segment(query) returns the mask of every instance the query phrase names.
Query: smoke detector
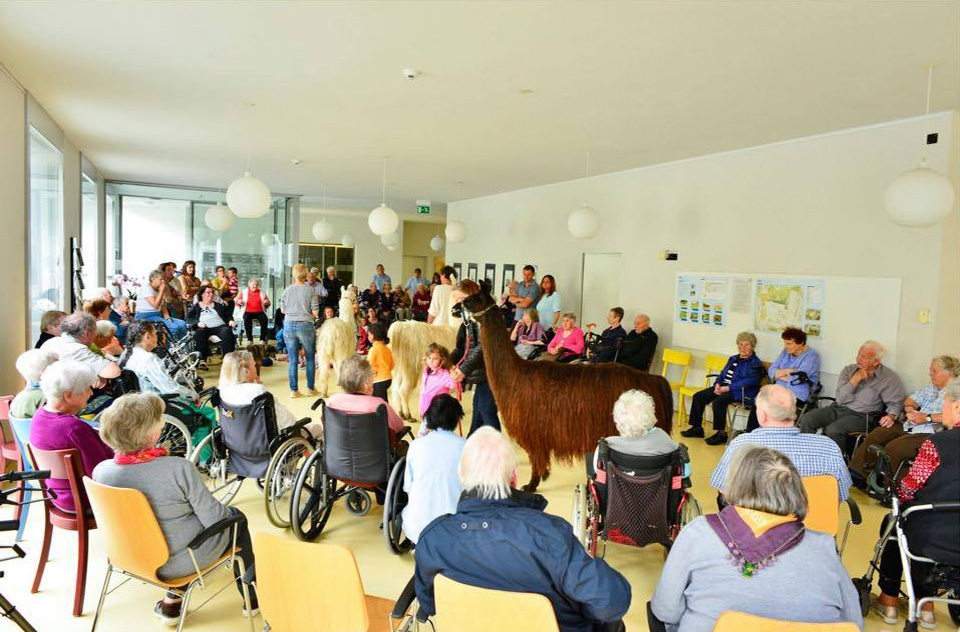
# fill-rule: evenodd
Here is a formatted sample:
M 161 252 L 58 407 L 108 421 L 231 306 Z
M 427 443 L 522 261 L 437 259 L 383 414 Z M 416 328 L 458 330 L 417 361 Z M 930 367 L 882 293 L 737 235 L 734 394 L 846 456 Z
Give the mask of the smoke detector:
M 411 68 L 407 68 L 402 70 L 403 76 L 409 80 L 414 80 L 421 74 L 418 70 Z

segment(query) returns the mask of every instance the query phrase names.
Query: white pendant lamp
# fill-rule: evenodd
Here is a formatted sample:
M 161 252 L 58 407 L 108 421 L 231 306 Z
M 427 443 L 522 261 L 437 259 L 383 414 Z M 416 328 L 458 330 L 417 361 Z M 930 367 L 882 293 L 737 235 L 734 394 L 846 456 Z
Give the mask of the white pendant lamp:
M 368 217 L 368 226 L 373 233 L 380 236 L 396 232 L 399 226 L 399 218 L 394 210 L 385 204 L 386 174 L 386 157 L 384 157 L 383 162 L 382 193 L 382 201 L 381 205 L 371 211 Z
M 263 246 L 268 247 L 273 245 L 275 237 L 273 234 L 267 233 L 261 234 L 260 240 Z
M 439 252 L 444 249 L 445 243 L 445 239 L 438 234 L 430 240 L 429 244 L 431 249 L 435 252 Z
M 215 206 L 208 208 L 204 215 L 204 221 L 206 225 L 211 231 L 218 232 L 227 232 L 233 225 L 235 220 L 235 216 L 228 207 L 223 205 L 218 202 Z
M 341 244 L 346 247 L 354 247 L 356 242 L 354 237 L 349 233 L 343 235 L 341 239 Z
M 226 193 L 227 204 L 233 213 L 240 218 L 257 218 L 263 216 L 269 209 L 272 199 L 271 193 L 265 183 L 251 175 L 250 168 L 250 121 L 252 117 L 252 108 L 256 105 L 253 103 L 244 103 L 244 105 L 251 109 L 247 122 L 247 141 L 246 145 L 247 167 L 243 176 L 233 181 L 229 186 Z
M 326 242 L 332 239 L 334 235 L 334 228 L 331 223 L 327 220 L 326 216 L 322 216 L 321 219 L 313 224 L 312 231 L 314 238 L 321 242 Z M 326 212 L 325 184 L 322 188 L 323 202 L 323 211 Z
M 380 239 L 382 244 L 387 247 L 391 246 L 395 246 L 399 245 L 400 239 L 400 234 L 396 232 L 382 235 Z
M 466 239 L 467 233 L 466 225 L 462 221 L 456 220 L 448 220 L 445 230 L 445 235 L 447 240 L 452 243 L 461 243 Z
M 585 201 L 580 207 L 569 214 L 567 220 L 567 225 L 568 231 L 574 238 L 581 239 L 590 239 L 594 237 L 598 231 L 600 222 L 598 215 Z
M 929 227 L 944 219 L 953 208 L 955 197 L 955 190 L 950 180 L 926 165 L 925 156 L 918 167 L 901 174 L 887 186 L 884 197 L 884 203 L 887 213 L 895 223 L 907 227 Z M 926 100 L 926 114 L 929 115 L 932 80 L 934 65 L 929 65 L 928 70 L 928 82 Z
M 397 250 L 399 246 L 398 244 L 392 244 L 388 246 L 387 245 L 387 250 L 392 252 Z

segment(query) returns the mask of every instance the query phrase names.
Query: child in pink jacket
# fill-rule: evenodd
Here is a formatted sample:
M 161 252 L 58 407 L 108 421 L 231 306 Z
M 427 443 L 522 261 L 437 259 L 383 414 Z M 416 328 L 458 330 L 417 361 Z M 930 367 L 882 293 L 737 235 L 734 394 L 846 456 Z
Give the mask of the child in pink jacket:
M 449 351 L 442 345 L 433 343 L 428 346 L 425 356 L 425 365 L 420 384 L 421 392 L 419 404 L 420 416 L 422 420 L 433 399 L 440 394 L 448 394 L 450 390 L 456 388 L 456 384 L 452 378 L 450 371 L 452 366 Z M 427 432 L 426 423 L 421 422 L 417 436 L 424 436 Z

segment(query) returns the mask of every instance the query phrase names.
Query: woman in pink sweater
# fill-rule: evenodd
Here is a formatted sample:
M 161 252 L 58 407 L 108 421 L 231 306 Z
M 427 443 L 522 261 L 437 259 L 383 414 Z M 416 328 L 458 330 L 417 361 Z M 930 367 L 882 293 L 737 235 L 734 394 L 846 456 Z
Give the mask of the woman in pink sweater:
M 582 330 L 575 326 L 576 316 L 568 311 L 561 316 L 561 326 L 547 347 L 547 353 L 540 356 L 537 360 L 554 361 L 565 363 L 581 357 L 584 347 L 584 335 Z
M 449 351 L 442 345 L 433 343 L 428 346 L 425 356 L 425 365 L 420 384 L 421 392 L 419 406 L 421 421 L 423 419 L 433 399 L 440 394 L 447 394 L 452 389 L 456 389 L 456 384 L 451 375 L 450 370 L 452 366 Z M 417 436 L 423 436 L 427 433 L 426 423 L 421 423 Z

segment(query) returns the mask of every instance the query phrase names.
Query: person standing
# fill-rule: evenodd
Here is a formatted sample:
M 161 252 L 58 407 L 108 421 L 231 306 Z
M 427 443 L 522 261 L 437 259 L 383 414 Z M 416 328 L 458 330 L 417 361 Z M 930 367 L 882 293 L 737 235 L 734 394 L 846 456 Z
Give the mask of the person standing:
M 376 266 L 376 273 L 372 279 L 372 283 L 376 285 L 379 292 L 383 292 L 383 285 L 386 283 L 392 283 L 391 277 L 385 273 L 384 265 L 381 263 Z
M 556 290 L 556 281 L 552 275 L 548 274 L 541 277 L 540 288 L 540 297 L 536 307 L 541 318 L 541 321 L 545 329 L 549 331 L 554 331 L 558 328 L 561 315 L 561 296 Z
M 298 365 L 299 351 L 302 347 L 305 352 L 307 389 L 309 395 L 315 395 L 316 351 L 316 332 L 313 322 L 319 313 L 318 296 L 314 289 L 306 285 L 308 274 L 307 267 L 300 263 L 294 266 L 292 271 L 293 283 L 284 290 L 281 301 L 281 308 L 285 316 L 283 330 L 284 340 L 289 352 L 288 380 L 292 399 L 302 396 L 298 389 Z
M 342 281 L 336 276 L 336 269 L 332 266 L 326 267 L 326 275 L 322 281 L 323 286 L 327 292 L 323 303 L 324 307 L 332 307 L 336 310 L 339 304 L 343 285 Z
M 434 288 L 428 312 L 427 323 L 436 325 L 455 326 L 460 326 L 460 319 L 453 316 L 451 310 L 456 301 L 452 297 L 454 289 L 452 284 L 456 279 L 455 269 L 450 266 L 444 266 L 440 272 L 441 284 Z
M 455 365 L 451 375 L 454 381 L 463 385 L 470 385 L 474 387 L 473 407 L 470 434 L 484 426 L 489 426 L 499 431 L 501 427 L 498 415 L 498 408 L 487 379 L 482 347 L 479 322 L 468 315 L 460 323 L 456 341 L 456 346 L 451 356 L 451 361 Z M 466 296 L 483 291 L 477 283 L 468 279 L 460 283 L 452 294 L 453 300 L 458 303 Z
M 237 305 L 243 309 L 243 321 L 247 339 L 249 343 L 253 343 L 253 320 L 258 321 L 260 328 L 260 339 L 262 343 L 266 344 L 269 338 L 268 333 L 268 319 L 266 311 L 271 305 L 268 295 L 259 287 L 259 278 L 253 277 L 248 282 L 248 287 L 237 297 Z
M 235 267 L 230 267 L 227 271 L 227 286 L 229 297 L 223 297 L 232 311 L 235 307 L 235 302 L 239 293 L 239 284 L 238 269 Z
M 328 293 L 322 281 L 319 277 L 321 271 L 315 267 L 309 270 L 308 274 L 307 285 L 314 289 L 318 297 L 318 305 L 323 306 Z
M 404 285 L 403 289 L 408 292 L 411 297 L 417 292 L 418 285 L 426 283 L 426 279 L 422 276 L 422 272 L 420 268 L 415 268 L 413 272 L 413 276 L 410 277 Z
M 522 271 L 523 281 L 517 285 L 515 292 L 509 296 L 509 301 L 515 308 L 515 313 L 514 320 L 517 321 L 521 320 L 526 309 L 532 307 L 536 307 L 540 298 L 540 287 L 535 279 L 535 268 L 531 265 L 525 265 Z
M 202 284 L 200 280 L 196 275 L 196 263 L 192 260 L 186 260 L 182 266 L 180 275 L 178 279 L 180 287 L 180 296 L 184 306 L 184 314 L 189 311 L 194 301 L 195 296 L 199 293 Z
M 215 276 L 208 283 L 217 291 L 217 298 L 224 300 L 229 292 L 229 279 L 227 278 L 225 266 L 219 265 L 215 266 Z
M 164 303 L 171 318 L 183 320 L 185 314 L 184 307 L 180 292 L 180 282 L 175 277 L 176 264 L 173 262 L 163 262 L 158 268 L 163 274 L 163 282 L 167 286 L 167 290 L 164 296 Z

